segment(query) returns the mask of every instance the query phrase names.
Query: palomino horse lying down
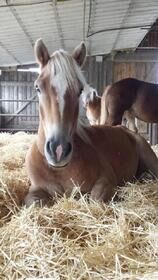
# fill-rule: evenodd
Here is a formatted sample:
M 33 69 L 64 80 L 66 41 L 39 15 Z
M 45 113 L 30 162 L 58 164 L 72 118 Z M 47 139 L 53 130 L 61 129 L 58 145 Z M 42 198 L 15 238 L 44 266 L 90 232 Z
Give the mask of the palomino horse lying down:
M 109 89 L 105 97 L 106 117 L 106 125 L 116 125 L 121 124 L 124 112 L 128 110 L 133 116 L 145 122 L 152 123 L 158 123 L 158 85 L 142 81 L 132 78 L 127 78 L 114 83 Z
M 92 87 L 88 85 L 86 85 L 83 90 L 81 95 L 84 108 L 86 109 L 86 114 L 87 118 L 89 121 L 90 125 L 100 125 L 98 124 L 104 125 L 106 122 L 107 115 L 106 104 L 106 95 L 108 91 L 111 87 L 111 85 L 106 86 L 105 88 L 102 96 L 99 96 L 96 90 Z M 122 118 L 122 124 L 123 124 L 129 128 L 131 130 L 135 132 L 137 132 L 137 128 L 135 122 L 135 118 L 130 111 L 125 111 Z
M 93 199 L 101 201 L 108 201 L 113 195 L 116 187 L 123 184 L 147 169 L 150 169 L 153 174 L 158 178 L 158 159 L 146 141 L 140 136 L 131 132 L 127 128 L 119 127 L 92 126 L 85 128 L 81 127 L 78 123 L 79 97 L 86 83 L 80 68 L 84 62 L 86 55 L 86 48 L 83 42 L 74 50 L 72 56 L 63 50 L 56 51 L 50 56 L 42 40 L 38 40 L 35 45 L 35 55 L 42 71 L 34 84 L 39 96 L 39 112 L 40 118 L 37 138 L 28 152 L 26 159 L 26 165 L 31 184 L 30 188 L 25 200 L 27 206 L 36 201 L 42 200 L 43 203 L 56 194 L 63 195 L 64 193 L 69 196 L 75 184 L 79 185 L 82 193 L 89 193 Z

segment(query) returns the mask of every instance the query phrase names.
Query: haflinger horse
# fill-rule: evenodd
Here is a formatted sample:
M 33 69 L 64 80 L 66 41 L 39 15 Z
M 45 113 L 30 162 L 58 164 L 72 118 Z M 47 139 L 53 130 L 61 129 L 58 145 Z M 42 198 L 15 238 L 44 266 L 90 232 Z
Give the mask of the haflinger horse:
M 27 153 L 26 160 L 26 166 L 31 185 L 25 200 L 27 207 L 34 202 L 46 203 L 50 199 L 57 195 L 61 196 L 64 194 L 69 196 L 75 185 L 79 186 L 82 194 L 88 193 L 93 199 L 105 202 L 112 198 L 117 186 L 131 180 L 145 170 L 150 169 L 153 174 L 158 178 L 158 159 L 146 141 L 140 136 L 131 132 L 126 128 L 119 126 L 113 127 L 107 126 L 96 126 L 82 127 L 79 123 L 78 115 L 79 107 L 79 97 L 86 83 L 82 73 L 81 69 L 86 57 L 86 48 L 83 42 L 75 49 L 72 56 L 63 50 L 56 51 L 50 56 L 46 47 L 40 38 L 35 45 L 35 57 L 40 66 L 40 73 L 35 83 L 35 87 L 39 97 L 39 127 L 37 137 Z
M 126 78 L 112 84 L 107 93 L 105 97 L 106 121 L 106 125 L 117 125 L 121 124 L 123 115 L 126 110 L 133 118 L 135 117 L 140 120 L 145 122 L 152 123 L 158 123 L 158 85 L 156 84 L 145 82 L 137 79 L 131 78 Z
M 97 90 L 87 84 L 86 84 L 84 88 L 83 89 L 81 96 L 82 101 L 83 105 L 83 106 L 86 110 L 86 115 L 88 120 L 90 124 L 91 125 L 98 125 L 100 124 L 101 106 L 101 97 L 98 95 Z
M 91 126 L 92 125 L 105 125 L 106 123 L 107 118 L 106 99 L 107 92 L 111 89 L 111 85 L 106 86 L 102 95 L 103 96 L 99 96 L 96 89 L 88 85 L 86 85 L 83 90 L 81 96 L 83 105 L 86 110 L 86 116 Z M 135 122 L 135 118 L 133 114 L 129 111 L 125 111 L 122 117 L 122 124 L 127 127 L 134 132 L 138 133 L 138 130 Z

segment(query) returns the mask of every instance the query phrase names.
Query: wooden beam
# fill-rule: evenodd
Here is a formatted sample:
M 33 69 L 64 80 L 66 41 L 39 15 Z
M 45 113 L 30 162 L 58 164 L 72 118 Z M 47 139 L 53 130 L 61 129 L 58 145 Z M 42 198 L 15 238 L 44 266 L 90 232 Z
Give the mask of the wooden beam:
M 114 55 L 114 59 L 113 57 L 114 62 L 158 62 L 158 50 L 152 49 L 154 50 L 145 50 L 127 51 L 126 49 L 126 52 L 116 52 Z M 109 56 L 108 59 L 111 59 L 111 56 Z

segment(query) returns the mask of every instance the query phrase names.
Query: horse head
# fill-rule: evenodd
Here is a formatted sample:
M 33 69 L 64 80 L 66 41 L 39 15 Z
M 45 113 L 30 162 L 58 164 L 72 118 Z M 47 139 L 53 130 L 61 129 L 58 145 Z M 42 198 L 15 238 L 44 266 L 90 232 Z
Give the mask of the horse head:
M 35 44 L 35 56 L 40 68 L 40 73 L 35 83 L 35 87 L 39 97 L 39 105 L 40 127 L 42 127 L 44 135 L 44 154 L 48 163 L 55 167 L 62 167 L 68 164 L 72 157 L 73 145 L 73 135 L 77 126 L 79 106 L 79 97 L 86 83 L 82 73 L 81 69 L 86 57 L 86 47 L 83 42 L 78 46 L 75 49 L 71 55 L 63 50 L 56 51 L 50 56 L 48 51 L 42 40 L 40 38 Z

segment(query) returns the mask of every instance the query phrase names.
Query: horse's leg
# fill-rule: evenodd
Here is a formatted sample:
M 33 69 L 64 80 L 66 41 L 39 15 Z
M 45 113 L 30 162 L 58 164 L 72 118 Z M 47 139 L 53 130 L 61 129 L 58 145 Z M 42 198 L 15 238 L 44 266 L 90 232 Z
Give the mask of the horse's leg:
M 49 199 L 55 197 L 57 194 L 62 195 L 64 192 L 62 186 L 56 183 L 52 183 L 52 171 L 45 162 L 44 158 L 39 151 L 35 142 L 34 142 L 27 154 L 26 159 L 26 164 L 27 172 L 31 182 L 31 185 L 28 193 L 24 200 L 24 203 L 28 206 L 29 206 L 34 202 L 37 204 L 43 204 L 43 205 L 47 203 Z
M 110 103 L 106 108 L 107 113 L 106 114 L 106 120 L 105 124 L 108 125 L 113 126 L 117 125 L 121 125 L 124 112 L 125 112 L 125 109 L 121 107 L 120 102 L 119 104 L 119 100 L 118 103 L 114 104 Z
M 135 119 L 134 115 L 129 111 L 125 111 L 124 115 L 125 115 L 126 118 L 128 123 L 127 127 L 132 131 L 136 133 L 138 132 L 138 130 L 136 126 Z
M 138 134 L 135 134 L 135 137 L 137 142 L 139 154 L 139 161 L 138 174 L 142 173 L 141 172 L 149 170 L 157 179 L 158 177 L 158 159 L 156 155 L 148 143 L 143 137 Z
M 34 187 L 30 187 L 30 189 L 24 200 L 25 205 L 28 207 L 32 204 L 35 203 L 35 205 L 42 206 L 44 206 L 48 201 L 51 197 L 49 193 L 39 188 L 38 190 L 37 188 L 35 189 Z
M 122 121 L 122 125 L 126 127 L 127 127 L 127 121 L 126 114 L 126 110 L 124 114 L 123 113 Z
M 105 124 L 110 126 L 121 125 L 122 121 L 123 111 L 122 113 L 112 112 L 114 113 L 109 113 L 107 117 L 106 122 Z
M 106 202 L 110 200 L 114 194 L 115 192 L 115 188 L 117 185 L 115 176 L 115 174 L 113 178 L 112 176 L 112 180 L 109 180 L 104 177 L 99 178 L 96 182 L 91 191 L 91 196 L 93 200 L 96 200 L 100 202 Z

